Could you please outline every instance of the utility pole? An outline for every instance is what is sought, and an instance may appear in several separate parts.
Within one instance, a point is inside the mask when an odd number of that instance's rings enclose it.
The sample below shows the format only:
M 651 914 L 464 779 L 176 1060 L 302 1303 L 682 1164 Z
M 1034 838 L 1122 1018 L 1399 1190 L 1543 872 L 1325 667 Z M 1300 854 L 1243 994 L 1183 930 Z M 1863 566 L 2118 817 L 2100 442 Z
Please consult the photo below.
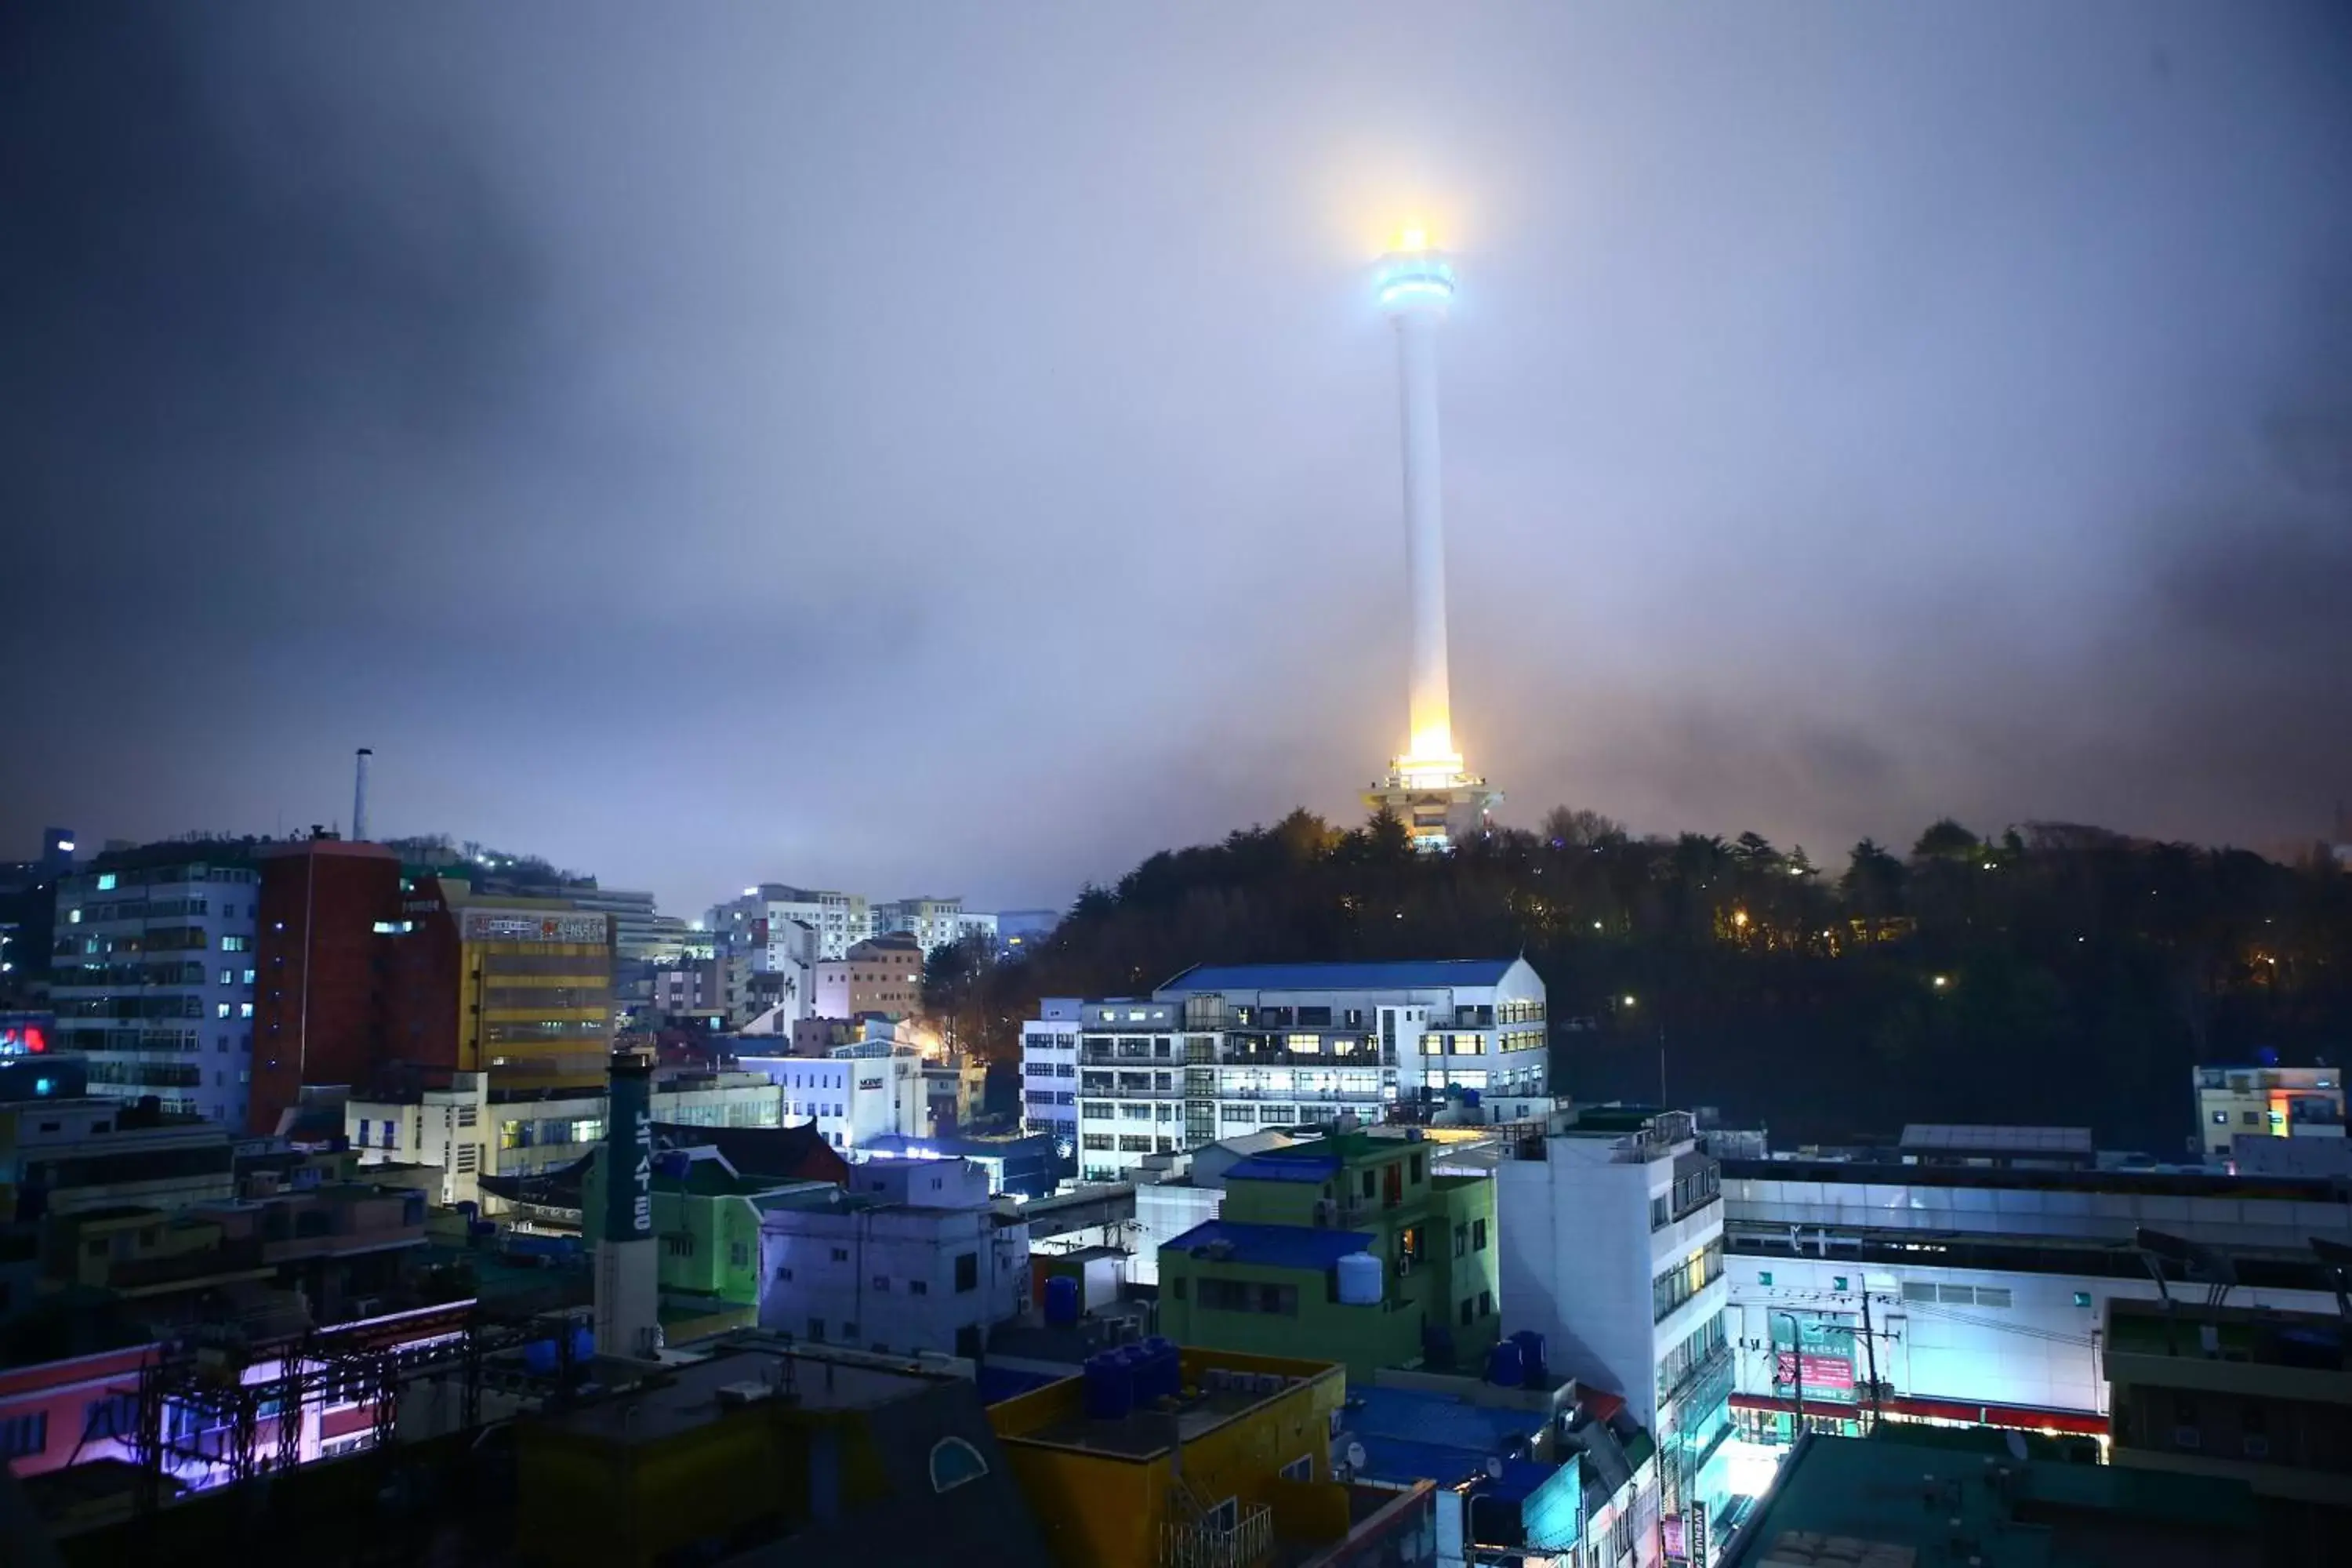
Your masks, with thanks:
M 1790 1369 L 1793 1386 L 1794 1420 L 1792 1434 L 1792 1444 L 1802 1436 L 1805 1429 L 1805 1418 L 1802 1399 L 1801 1337 L 1800 1323 L 1792 1311 L 1771 1312 L 1772 1317 L 1785 1318 L 1790 1323 L 1791 1333 Z
M 1879 1419 L 1879 1386 L 1875 1363 L 1874 1346 L 1875 1333 L 1872 1325 L 1869 1291 L 1865 1274 L 1864 1286 L 1861 1295 L 1869 1389 L 1867 1404 L 1869 1420 L 1865 1428 L 1865 1435 L 1874 1430 Z

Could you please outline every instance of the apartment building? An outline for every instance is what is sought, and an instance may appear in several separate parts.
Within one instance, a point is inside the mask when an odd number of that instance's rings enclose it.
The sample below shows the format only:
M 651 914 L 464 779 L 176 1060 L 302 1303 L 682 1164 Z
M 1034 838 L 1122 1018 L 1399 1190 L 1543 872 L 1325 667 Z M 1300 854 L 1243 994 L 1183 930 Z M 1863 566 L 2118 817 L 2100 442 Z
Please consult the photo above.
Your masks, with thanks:
M 60 1049 L 86 1057 L 91 1093 L 121 1099 L 157 1096 L 166 1111 L 240 1126 L 244 1124 L 253 1062 L 257 872 L 247 846 L 189 841 L 108 853 L 58 879 L 49 980 Z
M 1147 998 L 1080 1002 L 1076 1134 L 1082 1180 L 1119 1180 L 1150 1155 L 1192 1148 L 1260 1128 L 1380 1121 L 1397 1101 L 1447 1092 L 1541 1095 L 1549 1079 L 1544 984 L 1523 959 L 1199 967 L 1177 976 Z M 1032 1095 L 1059 1093 L 1067 1019 L 1045 1016 L 1024 1025 L 1024 1113 L 1047 1111 Z

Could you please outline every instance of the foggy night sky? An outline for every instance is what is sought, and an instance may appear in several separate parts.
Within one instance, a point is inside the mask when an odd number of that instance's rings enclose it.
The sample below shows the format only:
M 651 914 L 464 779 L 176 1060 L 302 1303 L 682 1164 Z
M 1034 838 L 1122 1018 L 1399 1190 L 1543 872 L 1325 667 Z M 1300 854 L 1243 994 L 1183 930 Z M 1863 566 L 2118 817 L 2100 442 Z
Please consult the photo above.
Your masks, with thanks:
M 1568 802 L 1654 830 L 1759 831 L 1833 863 L 1864 833 L 1901 843 L 1946 811 L 1983 830 L 2048 817 L 2221 842 L 2316 837 L 2352 784 L 2352 13 L 2338 4 L 1561 5 L 7 5 L 0 26 L 0 653 L 12 698 L 0 775 L 0 858 L 32 854 L 46 822 L 96 841 L 347 819 L 352 748 L 375 747 L 375 826 L 532 850 L 689 914 L 759 878 L 1017 907 L 1303 804 L 1340 819 L 1404 735 L 1406 637 L 1393 339 L 1370 303 L 1368 263 L 1402 218 L 1426 217 L 1464 280 L 1442 351 L 1456 735 L 1521 826 Z

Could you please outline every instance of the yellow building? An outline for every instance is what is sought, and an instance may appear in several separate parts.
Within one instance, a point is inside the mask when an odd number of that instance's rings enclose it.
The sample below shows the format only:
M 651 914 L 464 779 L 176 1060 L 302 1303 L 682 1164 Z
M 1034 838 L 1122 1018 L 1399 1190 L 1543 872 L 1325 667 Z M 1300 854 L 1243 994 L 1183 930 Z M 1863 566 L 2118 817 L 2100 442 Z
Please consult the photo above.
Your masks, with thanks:
M 394 953 L 406 963 L 415 1003 L 427 1011 L 454 1004 L 454 1017 L 416 1019 L 415 1042 L 392 1041 L 394 1054 L 430 1061 L 438 1054 L 415 1046 L 453 1026 L 455 1070 L 488 1072 L 497 1089 L 597 1086 L 603 1084 L 613 1036 L 614 925 L 609 912 L 582 910 L 567 899 L 477 894 L 463 879 L 421 879 L 405 901 L 416 934 L 394 946 Z
M 1115 1420 L 1088 1417 L 1084 1377 L 1073 1376 L 990 1407 L 989 1416 L 1015 1479 L 1031 1504 L 1056 1568 L 1237 1568 L 1270 1560 L 1278 1546 L 1297 1550 L 1340 1542 L 1351 1529 L 1349 1490 L 1330 1478 L 1328 1452 L 1334 1417 L 1345 1398 L 1345 1371 L 1335 1363 L 1186 1348 L 1180 1352 L 1182 1391 L 1177 1397 L 1147 1402 Z

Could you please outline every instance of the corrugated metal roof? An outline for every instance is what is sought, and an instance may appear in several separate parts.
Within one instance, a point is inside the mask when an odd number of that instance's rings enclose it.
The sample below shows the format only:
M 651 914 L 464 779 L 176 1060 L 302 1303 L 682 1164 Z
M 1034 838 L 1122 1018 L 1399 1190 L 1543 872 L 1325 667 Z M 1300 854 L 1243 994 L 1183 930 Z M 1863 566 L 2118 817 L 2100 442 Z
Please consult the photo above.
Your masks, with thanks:
M 1296 990 L 1320 991 L 1423 989 L 1461 985 L 1481 986 L 1497 984 L 1517 958 L 1236 965 L 1199 965 L 1180 973 L 1158 988 L 1155 996 L 1241 990 Z
M 1321 1269 L 1332 1267 L 1339 1258 L 1367 1250 L 1373 1238 L 1370 1233 L 1328 1230 L 1318 1227 L 1250 1224 L 1213 1220 L 1195 1226 L 1164 1245 L 1161 1250 L 1192 1251 L 1220 1244 L 1231 1247 L 1229 1261 L 1268 1267 Z

